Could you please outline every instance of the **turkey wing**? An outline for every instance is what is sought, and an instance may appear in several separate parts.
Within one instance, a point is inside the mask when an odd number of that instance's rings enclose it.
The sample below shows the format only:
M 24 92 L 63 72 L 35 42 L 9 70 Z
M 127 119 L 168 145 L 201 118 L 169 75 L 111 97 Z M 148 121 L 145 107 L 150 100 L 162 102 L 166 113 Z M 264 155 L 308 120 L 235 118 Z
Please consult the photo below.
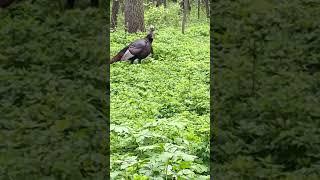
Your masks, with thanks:
M 129 50 L 133 55 L 137 55 L 142 52 L 144 48 L 145 48 L 147 43 L 146 42 L 145 40 L 138 40 L 136 41 L 130 45 Z

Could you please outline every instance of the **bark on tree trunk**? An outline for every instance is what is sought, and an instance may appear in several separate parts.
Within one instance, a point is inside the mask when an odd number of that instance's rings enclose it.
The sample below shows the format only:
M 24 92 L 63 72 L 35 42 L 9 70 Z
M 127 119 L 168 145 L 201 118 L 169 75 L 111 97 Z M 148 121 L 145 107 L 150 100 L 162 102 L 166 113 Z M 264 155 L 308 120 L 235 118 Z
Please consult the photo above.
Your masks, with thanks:
M 198 13 L 197 11 L 198 15 L 198 19 L 200 19 L 200 1 L 202 0 L 198 0 Z
M 187 7 L 189 13 L 191 10 L 191 6 L 189 0 L 186 1 L 187 5 L 187 6 L 184 5 L 185 1 L 183 0 L 180 1 L 180 6 L 183 11 L 184 11 L 184 8 Z
M 165 0 L 163 0 L 164 7 L 167 8 L 167 1 Z
M 117 19 L 118 13 L 120 6 L 120 1 L 118 0 L 113 0 L 112 9 L 111 24 L 111 28 L 114 29 L 117 27 Z
M 207 17 L 208 18 L 210 18 L 210 11 L 209 4 L 209 0 L 205 0 L 206 11 Z
M 134 33 L 140 31 L 145 31 L 144 20 L 144 10 L 143 1 L 145 0 L 126 0 L 125 7 L 125 24 L 126 28 L 129 33 Z
M 74 7 L 75 0 L 67 0 L 67 5 L 65 6 L 69 9 L 75 8 Z
M 183 6 L 184 4 L 183 9 L 183 13 L 182 28 L 182 32 L 184 35 L 185 31 L 185 26 L 187 18 L 188 8 L 188 0 L 183 0 Z
M 157 0 L 156 3 L 156 7 L 158 7 L 162 4 L 162 0 Z

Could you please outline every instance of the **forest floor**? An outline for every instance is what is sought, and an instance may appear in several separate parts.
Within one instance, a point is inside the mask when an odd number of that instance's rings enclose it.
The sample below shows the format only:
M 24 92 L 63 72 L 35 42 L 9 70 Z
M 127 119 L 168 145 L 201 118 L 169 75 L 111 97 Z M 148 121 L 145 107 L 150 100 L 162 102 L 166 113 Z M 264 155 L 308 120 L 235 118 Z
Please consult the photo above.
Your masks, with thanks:
M 132 64 L 123 61 L 112 64 L 110 68 L 111 98 L 111 171 L 112 178 L 132 178 L 143 179 L 149 177 L 156 179 L 179 177 L 184 178 L 209 179 L 209 124 L 210 50 L 209 21 L 205 19 L 199 20 L 195 19 L 188 24 L 185 35 L 181 31 L 181 27 L 174 25 L 161 26 L 159 22 L 154 24 L 156 28 L 156 34 L 153 43 L 154 55 L 143 60 L 141 64 Z M 127 34 L 120 28 L 111 34 L 111 56 L 136 39 L 144 38 L 146 33 Z M 146 21 L 150 20 L 151 11 L 159 11 L 152 9 L 146 11 Z

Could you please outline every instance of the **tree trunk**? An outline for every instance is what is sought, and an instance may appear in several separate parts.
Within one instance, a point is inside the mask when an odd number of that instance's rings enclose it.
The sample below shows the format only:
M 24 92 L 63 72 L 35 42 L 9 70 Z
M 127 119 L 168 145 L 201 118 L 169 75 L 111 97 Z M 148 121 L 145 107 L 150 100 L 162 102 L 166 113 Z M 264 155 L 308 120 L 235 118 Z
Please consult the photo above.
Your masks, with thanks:
M 66 8 L 67 7 L 69 9 L 73 9 L 74 7 L 75 0 L 67 0 Z
M 198 0 L 198 13 L 197 11 L 198 15 L 198 19 L 200 19 L 200 1 L 202 0 Z
M 167 0 L 163 0 L 164 7 L 167 8 Z
M 189 0 L 186 1 L 187 5 L 186 6 L 184 5 L 185 1 L 186 0 L 181 0 L 180 2 L 180 6 L 183 11 L 184 11 L 185 7 L 187 7 L 189 13 L 191 10 L 191 5 L 189 1 Z
M 144 20 L 144 8 L 143 4 L 144 0 L 126 0 L 125 7 L 125 22 L 126 30 L 130 33 L 134 33 L 140 31 L 145 31 Z
M 185 31 L 185 26 L 187 18 L 188 8 L 188 0 L 183 0 L 183 13 L 182 28 L 182 32 L 184 35 Z
M 156 7 L 158 7 L 162 4 L 162 0 L 157 0 L 156 3 Z
M 207 17 L 208 18 L 210 18 L 210 13 L 209 4 L 209 0 L 205 0 L 206 11 Z
M 118 13 L 120 6 L 120 1 L 118 0 L 113 0 L 112 9 L 111 24 L 111 28 L 114 29 L 117 27 L 117 19 Z

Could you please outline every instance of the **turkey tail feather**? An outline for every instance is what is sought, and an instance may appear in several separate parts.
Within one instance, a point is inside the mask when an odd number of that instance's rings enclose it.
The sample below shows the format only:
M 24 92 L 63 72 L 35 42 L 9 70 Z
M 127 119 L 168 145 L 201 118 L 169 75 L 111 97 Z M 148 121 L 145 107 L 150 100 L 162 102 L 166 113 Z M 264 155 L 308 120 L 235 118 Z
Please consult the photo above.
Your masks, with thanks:
M 115 57 L 114 56 L 110 62 L 110 64 L 114 63 L 115 62 L 120 61 L 122 56 L 123 56 L 123 53 L 118 53 Z
M 121 60 L 122 56 L 124 55 L 126 51 L 129 47 L 130 46 L 128 46 L 124 48 L 115 56 L 114 56 L 110 62 L 110 64 L 114 63 Z

